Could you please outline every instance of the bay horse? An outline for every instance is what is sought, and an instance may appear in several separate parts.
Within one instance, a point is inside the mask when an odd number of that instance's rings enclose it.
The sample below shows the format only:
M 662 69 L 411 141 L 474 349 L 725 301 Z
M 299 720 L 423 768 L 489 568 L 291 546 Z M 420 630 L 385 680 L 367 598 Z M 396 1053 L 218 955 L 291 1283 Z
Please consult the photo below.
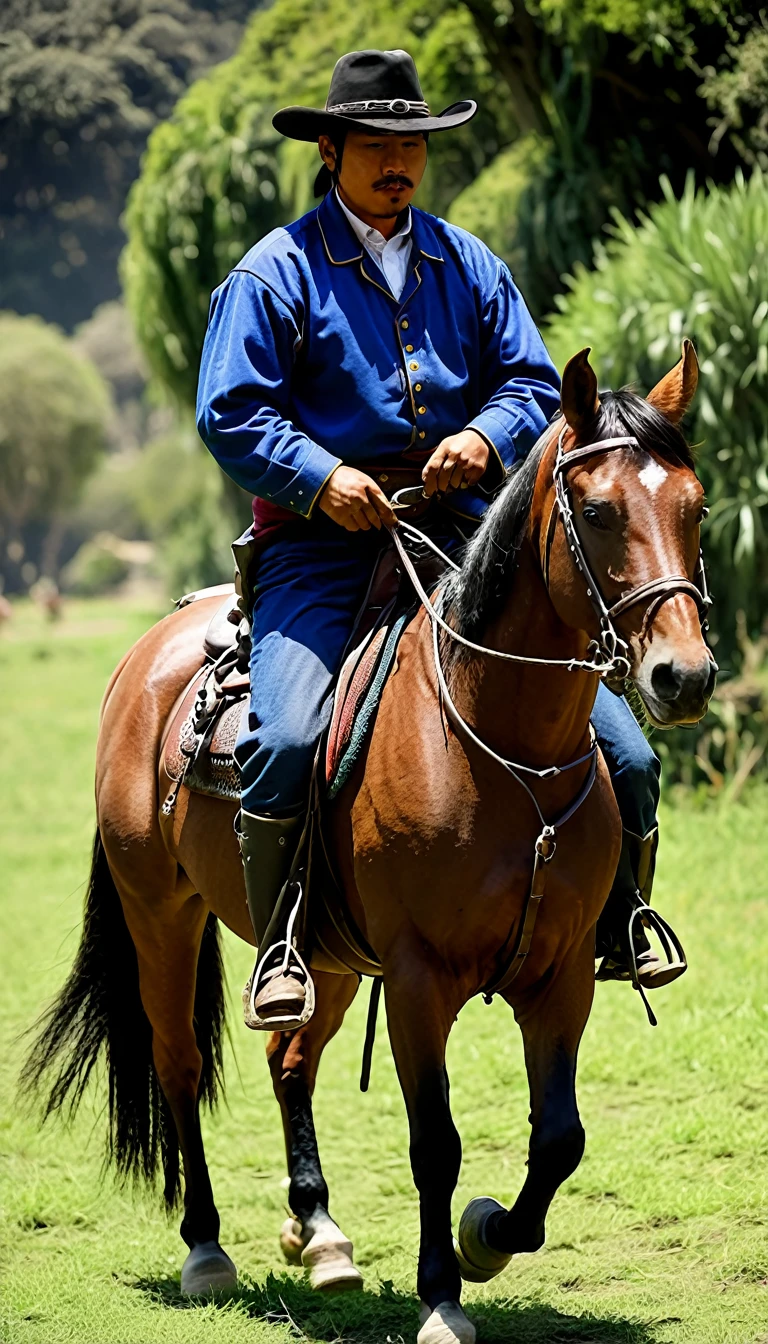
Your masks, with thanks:
M 588 349 L 573 357 L 562 376 L 562 416 L 507 482 L 469 545 L 461 567 L 439 586 L 438 608 L 422 606 L 405 630 L 364 757 L 325 815 L 331 852 L 350 912 L 381 961 L 389 1036 L 408 1114 L 411 1164 L 422 1215 L 417 1287 L 423 1308 L 419 1344 L 471 1344 L 476 1332 L 459 1304 L 462 1278 L 489 1280 L 516 1254 L 542 1245 L 546 1213 L 558 1187 L 578 1166 L 585 1142 L 575 1094 L 576 1055 L 594 995 L 595 925 L 611 886 L 620 851 L 620 820 L 605 763 L 591 744 L 590 717 L 601 669 L 595 651 L 611 633 L 610 664 L 624 663 L 655 725 L 698 722 L 706 710 L 716 670 L 702 634 L 698 535 L 704 495 L 678 423 L 696 391 L 697 361 L 688 341 L 681 359 L 645 400 L 628 391 L 599 395 Z M 195 1293 L 234 1285 L 237 1271 L 222 1247 L 199 1121 L 200 1105 L 214 1102 L 220 1081 L 223 994 L 216 921 L 252 944 L 234 822 L 236 805 L 181 790 L 175 814 L 164 819 L 160 805 L 171 783 L 158 765 L 169 718 L 198 666 L 213 600 L 195 603 L 168 616 L 141 638 L 116 669 L 103 700 L 96 769 L 97 834 L 81 945 L 70 977 L 45 1015 L 25 1073 L 31 1086 L 53 1071 L 46 1113 L 77 1104 L 102 1049 L 107 1053 L 111 1154 L 120 1172 L 151 1178 L 162 1167 L 169 1208 L 184 1183 L 182 1292 Z M 521 1028 L 530 1090 L 531 1137 L 526 1182 L 510 1210 L 488 1197 L 470 1201 L 454 1248 L 450 1203 L 461 1163 L 460 1141 L 451 1116 L 445 1058 L 450 1027 L 467 1000 L 495 983 Z M 323 1048 L 337 1032 L 358 988 L 358 976 L 317 970 L 315 1015 L 301 1030 L 270 1036 L 266 1050 L 285 1131 L 292 1212 L 280 1240 L 287 1258 L 305 1264 L 316 1288 L 360 1287 L 351 1244 L 333 1222 L 312 1119 L 312 1093 Z M 578 812 L 560 825 L 542 900 L 532 890 L 531 873 L 543 820 L 566 816 L 580 799 Z M 503 948 L 519 949 L 524 923 L 532 936 L 514 979 L 499 974 Z M 528 922 L 532 893 L 540 912 L 534 929 Z

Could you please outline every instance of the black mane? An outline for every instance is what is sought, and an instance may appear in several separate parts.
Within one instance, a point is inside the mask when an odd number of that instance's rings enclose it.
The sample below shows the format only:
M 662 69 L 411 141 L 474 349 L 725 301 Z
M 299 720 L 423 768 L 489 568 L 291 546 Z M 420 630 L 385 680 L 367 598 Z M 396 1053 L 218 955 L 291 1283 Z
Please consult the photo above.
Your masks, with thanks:
M 545 446 L 551 436 L 551 430 L 546 432 L 524 460 L 511 469 L 506 482 L 465 551 L 460 572 L 451 574 L 446 587 L 446 596 L 456 630 L 467 638 L 476 639 L 497 613 L 508 592 L 516 568 L 519 551 L 526 532 L 538 469 Z M 643 450 L 652 450 L 674 465 L 694 466 L 691 450 L 680 430 L 644 399 L 626 387 L 617 392 L 601 393 L 601 405 L 589 441 L 626 435 L 635 436 Z

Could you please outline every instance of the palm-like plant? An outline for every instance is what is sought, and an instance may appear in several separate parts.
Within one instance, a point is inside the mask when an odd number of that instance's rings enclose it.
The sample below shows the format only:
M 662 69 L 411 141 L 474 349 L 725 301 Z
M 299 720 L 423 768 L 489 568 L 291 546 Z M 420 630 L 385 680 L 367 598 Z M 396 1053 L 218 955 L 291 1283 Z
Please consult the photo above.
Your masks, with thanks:
M 562 364 L 575 350 L 591 344 L 604 382 L 616 387 L 630 382 L 647 391 L 678 357 L 682 336 L 693 337 L 701 364 L 701 378 L 689 428 L 711 509 L 705 544 L 716 605 L 713 622 L 720 663 L 738 654 L 737 612 L 744 612 L 748 636 L 757 637 L 764 618 L 768 593 L 768 177 L 756 170 L 748 181 L 739 173 L 731 186 L 696 190 L 691 179 L 679 200 L 662 180 L 664 198 L 634 227 L 617 213 L 609 241 L 597 248 L 594 269 L 577 268 L 544 334 L 557 362 Z

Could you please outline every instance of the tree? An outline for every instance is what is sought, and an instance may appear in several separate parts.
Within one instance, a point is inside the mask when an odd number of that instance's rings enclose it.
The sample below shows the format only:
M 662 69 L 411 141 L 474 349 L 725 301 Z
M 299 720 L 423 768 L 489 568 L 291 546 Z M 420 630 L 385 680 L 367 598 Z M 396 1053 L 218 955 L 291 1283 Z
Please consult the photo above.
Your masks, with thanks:
M 61 521 L 105 447 L 111 410 L 109 391 L 93 365 L 74 351 L 71 343 L 59 330 L 37 318 L 0 313 L 0 554 L 5 582 L 15 583 L 21 562 L 34 563 L 24 557 L 25 531 L 31 523 L 45 525 L 41 567 L 48 573 L 54 568 Z M 29 570 L 26 575 L 30 582 L 36 575 Z
M 436 0 L 428 7 L 419 0 L 373 0 L 366 6 L 350 6 L 346 0 L 277 0 L 272 8 L 253 17 L 236 57 L 194 85 L 169 120 L 152 134 L 141 176 L 131 194 L 126 217 L 129 239 L 122 266 L 126 297 L 155 378 L 184 405 L 192 404 L 210 293 L 246 250 L 265 233 L 302 213 L 312 205 L 311 186 L 318 164 L 316 147 L 282 140 L 270 126 L 274 110 L 289 103 L 324 104 L 333 64 L 343 52 L 357 47 L 407 47 L 416 59 L 427 98 L 437 111 L 464 95 L 477 97 L 482 111 L 468 127 L 430 141 L 430 169 L 419 199 L 429 208 L 445 211 L 452 200 L 517 133 L 466 8 L 457 0 Z
M 730 182 L 739 163 L 767 147 L 768 88 L 764 60 L 768 33 L 756 7 L 735 0 L 559 0 L 465 0 L 488 57 L 504 81 L 515 119 L 522 131 L 539 138 L 547 150 L 520 196 L 516 226 L 507 229 L 508 249 L 523 260 L 517 275 L 536 316 L 544 317 L 574 264 L 591 262 L 593 243 L 617 209 L 626 216 L 659 197 L 662 174 L 678 193 L 691 170 L 698 181 Z
M 151 129 L 168 115 L 188 84 L 210 65 L 231 54 L 252 0 L 162 0 L 95 0 L 4 0 L 0 65 L 0 308 L 35 311 L 68 327 L 86 318 L 98 303 L 118 296 L 117 261 L 124 240 L 119 221 L 128 187 L 137 174 L 141 154 Z

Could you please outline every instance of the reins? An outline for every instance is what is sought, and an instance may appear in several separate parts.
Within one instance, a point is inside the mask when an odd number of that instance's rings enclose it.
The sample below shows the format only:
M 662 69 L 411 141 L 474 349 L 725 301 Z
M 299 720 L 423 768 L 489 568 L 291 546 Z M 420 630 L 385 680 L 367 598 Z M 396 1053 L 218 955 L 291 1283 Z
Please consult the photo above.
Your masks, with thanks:
M 518 922 L 501 948 L 499 971 L 480 991 L 488 1004 L 494 995 L 508 989 L 522 968 L 529 951 L 539 907 L 546 889 L 546 868 L 556 853 L 558 829 L 574 816 L 590 794 L 597 774 L 597 744 L 590 724 L 591 742 L 588 752 L 563 765 L 538 769 L 503 758 L 479 737 L 462 716 L 451 695 L 440 654 L 439 633 L 440 629 L 453 641 L 481 655 L 515 663 L 563 668 L 569 671 L 586 671 L 624 681 L 630 674 L 629 648 L 614 626 L 615 618 L 641 602 L 648 604 L 642 628 L 644 635 L 664 601 L 681 592 L 696 601 L 703 630 L 711 600 L 707 587 L 702 554 L 700 550 L 696 575 L 700 586 L 683 575 L 666 575 L 636 586 L 609 605 L 605 600 L 588 562 L 576 522 L 567 476 L 568 470 L 577 463 L 597 454 L 624 447 L 641 448 L 635 436 L 620 436 L 591 443 L 565 452 L 563 446 L 567 425 L 560 431 L 554 468 L 555 502 L 547 529 L 543 577 L 549 591 L 549 562 L 554 525 L 560 520 L 572 557 L 586 584 L 587 593 L 599 623 L 600 635 L 588 645 L 587 659 L 552 659 L 520 655 L 497 650 L 472 642 L 450 626 L 441 613 L 442 596 L 439 589 L 434 602 L 424 588 L 400 534 L 415 538 L 458 573 L 460 569 L 424 532 L 402 519 L 390 532 L 400 560 L 431 623 L 434 662 L 440 696 L 453 721 L 482 752 L 510 773 L 532 801 L 542 829 L 535 843 L 531 883 Z M 553 778 L 589 761 L 585 782 L 567 809 L 553 821 L 548 823 L 533 791 L 522 775 L 526 774 L 542 780 Z M 420 488 L 412 487 L 396 492 L 391 501 L 395 509 L 409 506 L 402 497 Z

